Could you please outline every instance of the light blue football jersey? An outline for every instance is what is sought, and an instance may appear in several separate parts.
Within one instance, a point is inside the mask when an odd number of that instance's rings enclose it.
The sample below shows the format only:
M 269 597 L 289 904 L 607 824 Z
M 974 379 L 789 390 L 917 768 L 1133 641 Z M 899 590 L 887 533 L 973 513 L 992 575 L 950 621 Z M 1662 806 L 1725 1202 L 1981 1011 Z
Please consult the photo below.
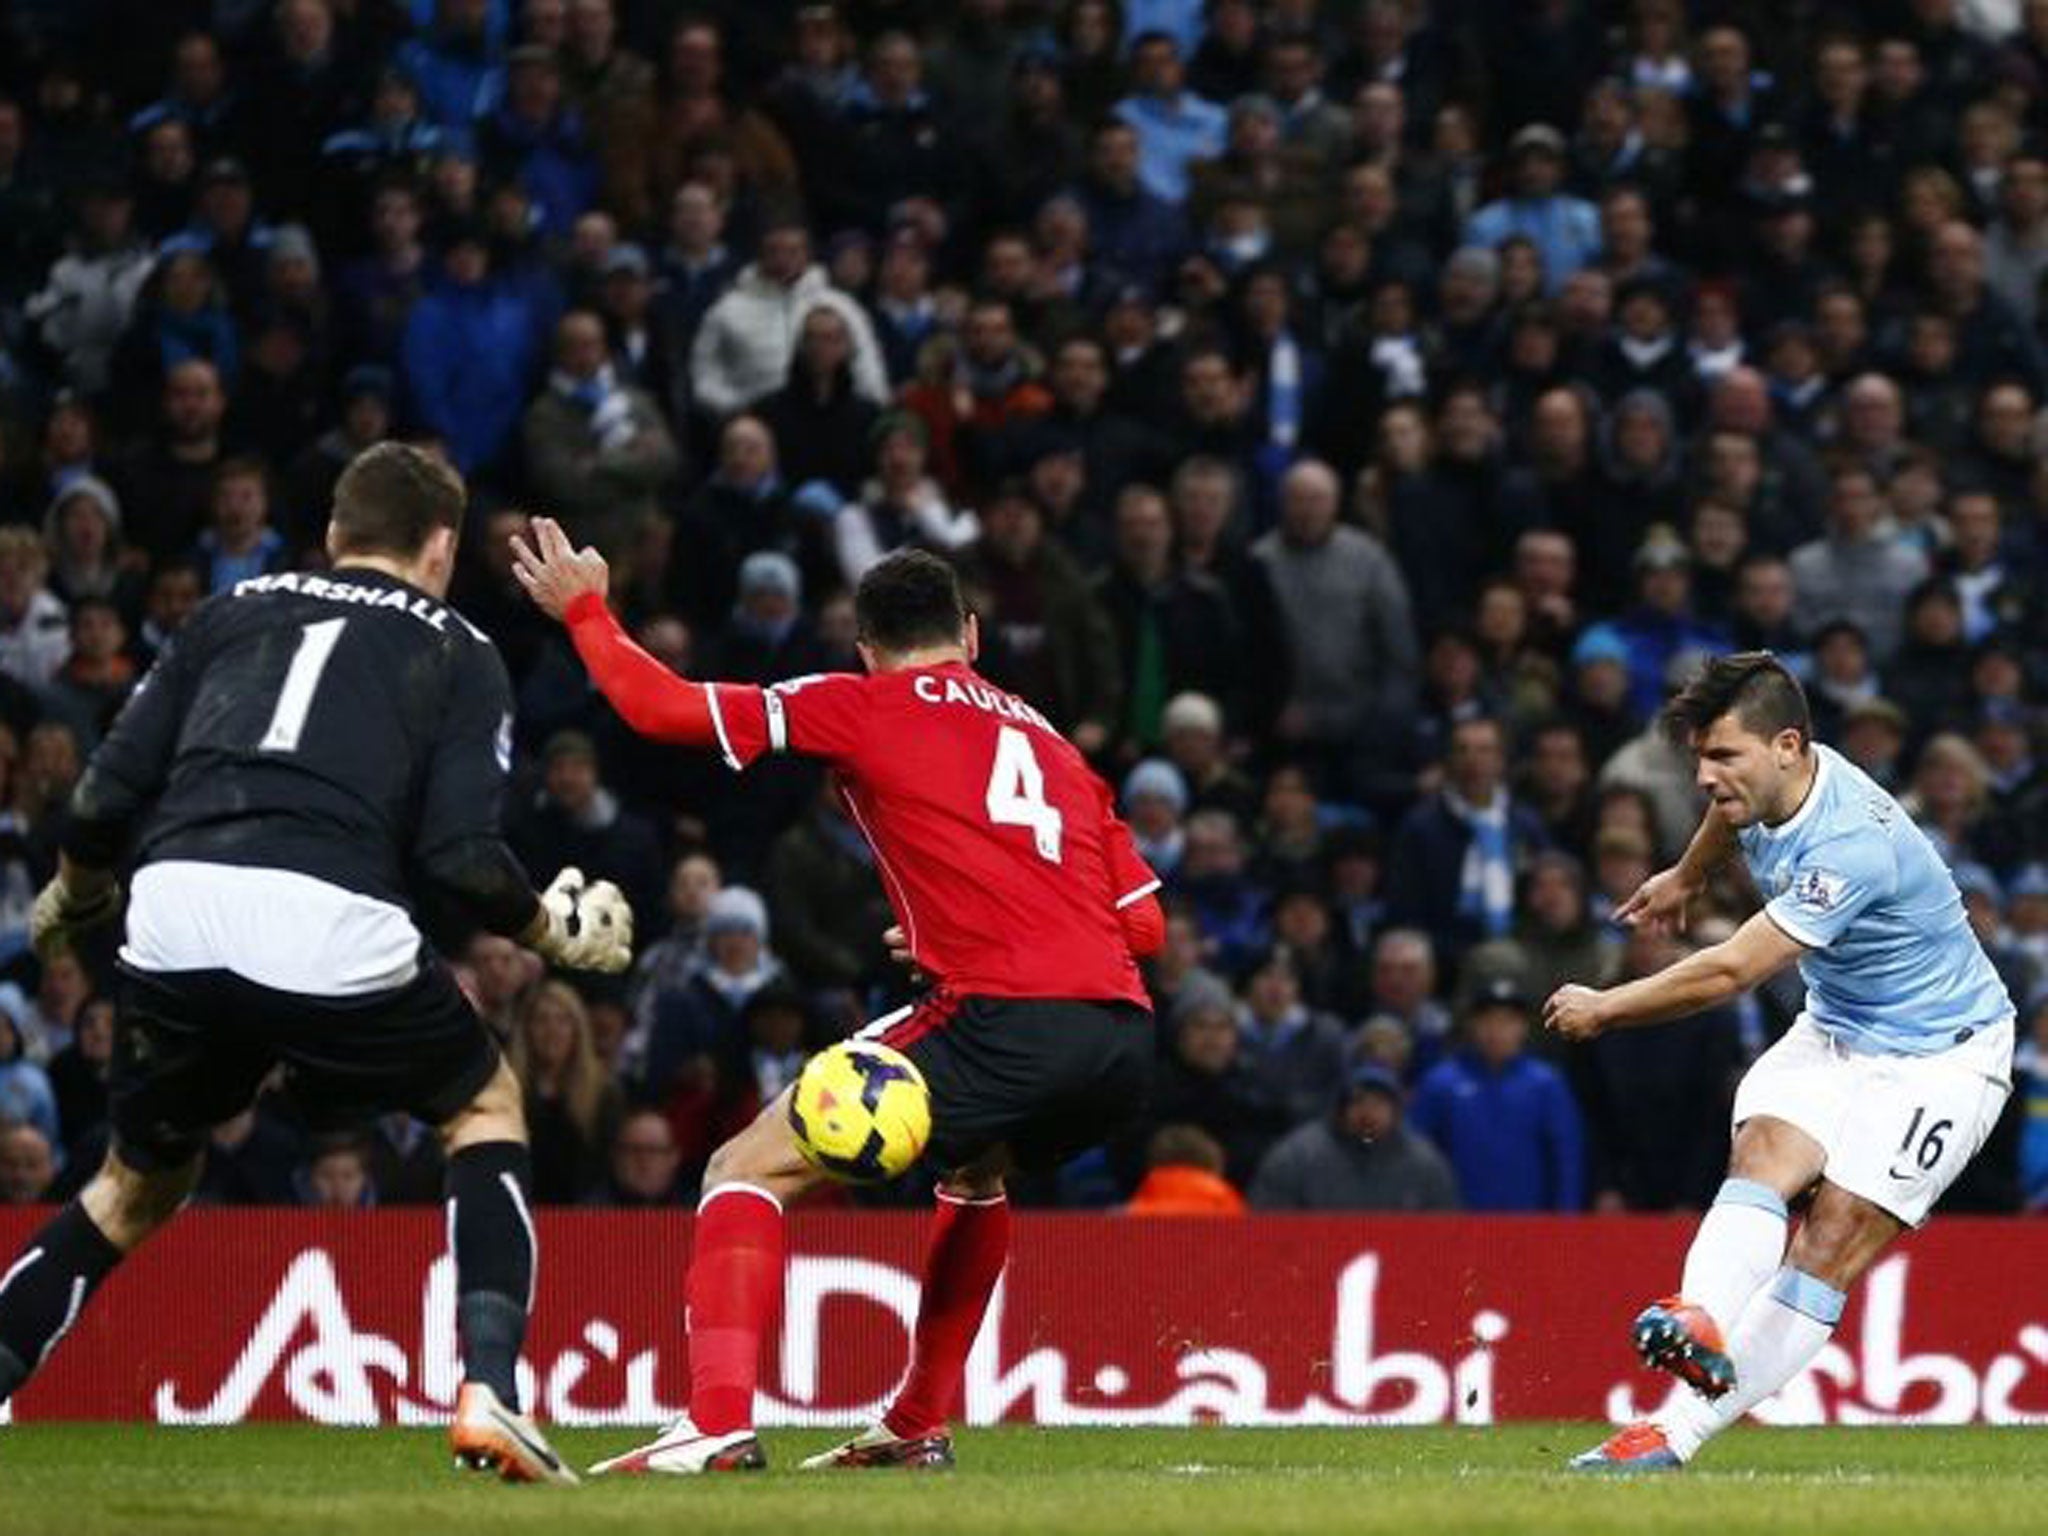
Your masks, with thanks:
M 1951 873 L 1927 837 L 1887 792 L 1834 749 L 1816 743 L 1819 766 L 1814 786 L 1796 814 L 1775 828 L 1756 824 L 1739 833 L 1740 846 L 1774 923 L 1807 948 L 1798 964 L 1807 990 L 1807 1014 L 1820 1029 L 1859 1049 L 1910 1055 L 1934 1054 L 2016 1014 L 2014 1005 L 1971 929 Z

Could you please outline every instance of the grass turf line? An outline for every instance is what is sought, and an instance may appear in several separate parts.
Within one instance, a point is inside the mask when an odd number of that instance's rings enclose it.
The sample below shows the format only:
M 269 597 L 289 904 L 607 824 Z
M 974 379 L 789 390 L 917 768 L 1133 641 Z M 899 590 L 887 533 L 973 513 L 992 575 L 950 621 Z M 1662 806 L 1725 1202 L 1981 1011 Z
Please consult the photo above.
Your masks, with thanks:
M 1626 1482 L 1560 1472 L 1562 1459 L 1600 1437 L 1587 1425 L 1518 1425 L 1495 1429 L 1301 1430 L 981 1430 L 960 1435 L 957 1473 L 797 1473 L 796 1461 L 835 1438 L 820 1432 L 771 1432 L 763 1437 L 776 1468 L 765 1476 L 597 1481 L 575 1490 L 512 1489 L 450 1470 L 438 1432 L 274 1426 L 174 1431 L 122 1425 L 32 1425 L 0 1428 L 0 1533 L 69 1536 L 264 1532 L 264 1536 L 500 1536 L 701 1532 L 799 1536 L 973 1536 L 977 1533 L 1281 1533 L 1566 1533 L 1797 1532 L 1799 1536 L 1873 1536 L 1896 1531 L 2039 1532 L 2048 1502 L 2048 1440 L 2028 1429 L 1740 1430 L 1710 1448 L 1703 1462 L 1676 1476 Z M 631 1444 L 631 1430 L 563 1432 L 557 1444 L 579 1466 Z

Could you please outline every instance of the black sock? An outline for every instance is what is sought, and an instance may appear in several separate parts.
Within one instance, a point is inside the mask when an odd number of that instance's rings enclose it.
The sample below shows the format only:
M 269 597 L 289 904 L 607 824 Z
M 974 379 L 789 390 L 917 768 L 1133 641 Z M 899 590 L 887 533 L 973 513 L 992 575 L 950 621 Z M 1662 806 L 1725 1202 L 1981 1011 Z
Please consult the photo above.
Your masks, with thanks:
M 73 1200 L 37 1232 L 6 1271 L 0 1285 L 0 1401 L 5 1401 L 23 1383 L 77 1318 L 90 1294 L 125 1255 L 94 1224 L 81 1205 Z
M 457 1317 L 466 1379 L 489 1385 L 509 1407 L 520 1408 L 515 1366 L 524 1339 L 536 1260 L 535 1245 L 528 1207 L 529 1155 L 523 1144 L 492 1141 L 464 1148 L 448 1160 L 446 1186 L 452 1206 L 451 1231 L 457 1274 Z

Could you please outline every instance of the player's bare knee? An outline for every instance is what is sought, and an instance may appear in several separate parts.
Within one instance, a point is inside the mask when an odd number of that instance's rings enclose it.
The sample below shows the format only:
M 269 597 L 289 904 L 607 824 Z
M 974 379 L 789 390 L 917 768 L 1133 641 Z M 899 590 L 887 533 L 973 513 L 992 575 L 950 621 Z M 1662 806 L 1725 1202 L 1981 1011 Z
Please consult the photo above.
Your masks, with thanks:
M 1823 1182 L 1792 1242 L 1787 1260 L 1793 1268 L 1844 1291 L 1855 1283 L 1906 1225 L 1876 1205 L 1837 1186 Z
M 494 1074 L 472 1100 L 437 1128 L 445 1153 L 452 1154 L 472 1145 L 501 1141 L 527 1142 L 522 1090 L 509 1064 L 501 1059 Z
M 80 1193 L 80 1205 L 108 1241 L 124 1252 L 132 1250 L 174 1216 L 198 1184 L 203 1160 L 198 1155 L 182 1165 L 152 1170 L 135 1169 L 112 1151 Z
M 743 1130 L 715 1149 L 707 1165 L 703 1185 L 707 1193 L 724 1184 L 745 1184 L 765 1191 L 784 1201 L 816 1185 L 822 1176 L 802 1157 L 788 1119 L 788 1093 L 787 1089 Z
M 1783 1121 L 1761 1116 L 1745 1121 L 1738 1129 L 1730 1155 L 1729 1176 L 1771 1187 L 1789 1202 L 1809 1187 L 1818 1176 L 1825 1162 L 1825 1151 L 1806 1133 Z
M 996 1149 L 973 1163 L 945 1174 L 938 1182 L 939 1192 L 952 1199 L 966 1201 L 994 1199 L 1004 1194 L 1006 1177 L 1011 1168 L 1011 1160 L 1006 1149 Z

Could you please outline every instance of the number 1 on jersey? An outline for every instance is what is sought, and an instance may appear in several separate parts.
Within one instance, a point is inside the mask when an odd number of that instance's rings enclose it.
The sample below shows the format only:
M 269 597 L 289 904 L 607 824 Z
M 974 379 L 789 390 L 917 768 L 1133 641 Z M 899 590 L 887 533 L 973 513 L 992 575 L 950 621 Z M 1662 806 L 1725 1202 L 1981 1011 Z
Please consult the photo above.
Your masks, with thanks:
M 259 745 L 259 751 L 288 753 L 296 750 L 322 674 L 348 620 L 339 618 L 304 625 L 300 641 L 287 671 L 272 718 Z
M 1045 799 L 1043 773 L 1026 732 L 1013 726 L 1002 726 L 984 804 L 993 824 L 1021 826 L 1033 831 L 1037 854 L 1048 862 L 1061 863 L 1062 814 Z

